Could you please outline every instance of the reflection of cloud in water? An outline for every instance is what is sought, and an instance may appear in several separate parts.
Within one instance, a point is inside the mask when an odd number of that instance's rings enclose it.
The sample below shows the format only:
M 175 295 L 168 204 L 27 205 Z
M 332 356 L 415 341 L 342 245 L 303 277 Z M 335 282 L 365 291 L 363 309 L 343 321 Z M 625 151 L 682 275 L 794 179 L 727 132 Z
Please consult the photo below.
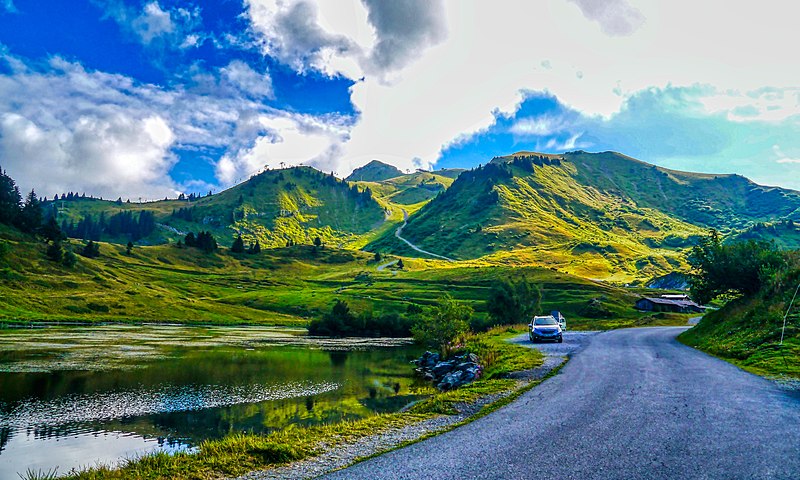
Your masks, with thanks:
M 8 426 L 20 428 L 44 424 L 52 425 L 113 419 L 159 413 L 194 410 L 299 397 L 320 394 L 336 390 L 341 385 L 331 382 L 312 382 L 308 381 L 266 385 L 212 385 L 168 386 L 159 389 L 101 393 L 89 395 L 70 395 L 51 400 L 33 400 L 21 402 L 11 407 L 9 412 L 0 412 L 0 427 Z

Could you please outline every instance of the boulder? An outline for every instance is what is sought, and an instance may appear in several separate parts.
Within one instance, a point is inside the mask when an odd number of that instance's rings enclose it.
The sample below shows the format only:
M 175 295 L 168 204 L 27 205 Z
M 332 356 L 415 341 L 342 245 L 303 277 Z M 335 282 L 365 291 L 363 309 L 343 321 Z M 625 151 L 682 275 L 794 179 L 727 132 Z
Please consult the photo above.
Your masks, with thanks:
M 439 353 L 425 352 L 420 358 L 412 362 L 417 365 L 416 372 L 426 380 L 432 382 L 441 390 L 452 390 L 475 380 L 481 376 L 482 372 L 482 366 L 478 363 L 478 359 L 477 355 L 470 353 L 452 357 L 452 360 L 440 361 Z
M 445 361 L 437 363 L 432 369 L 432 372 L 437 379 L 443 377 L 450 372 L 455 368 L 455 361 Z

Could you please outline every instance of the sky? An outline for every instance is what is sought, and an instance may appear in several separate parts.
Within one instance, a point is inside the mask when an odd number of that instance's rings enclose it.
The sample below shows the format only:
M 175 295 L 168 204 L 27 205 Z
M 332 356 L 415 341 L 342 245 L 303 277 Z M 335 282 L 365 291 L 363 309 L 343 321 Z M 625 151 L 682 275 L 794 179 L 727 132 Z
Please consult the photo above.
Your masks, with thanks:
M 73 191 L 111 198 L 154 199 L 186 192 L 220 191 L 263 169 L 303 164 L 342 176 L 375 158 L 405 170 L 478 166 L 495 156 L 525 150 L 555 153 L 574 150 L 617 151 L 651 163 L 679 170 L 742 174 L 761 184 L 800 189 L 800 69 L 796 23 L 800 6 L 792 1 L 650 0 L 507 0 L 499 1 L 435 0 L 0 0 L 0 166 L 26 190 L 34 187 L 41 197 Z

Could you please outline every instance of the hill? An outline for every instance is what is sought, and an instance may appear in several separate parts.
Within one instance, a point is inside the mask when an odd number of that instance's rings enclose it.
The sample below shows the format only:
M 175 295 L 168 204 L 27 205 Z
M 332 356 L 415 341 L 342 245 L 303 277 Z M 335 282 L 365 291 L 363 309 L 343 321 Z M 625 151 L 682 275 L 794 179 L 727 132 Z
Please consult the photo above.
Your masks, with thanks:
M 371 182 L 356 182 L 361 188 L 369 188 L 377 198 L 391 204 L 400 205 L 407 207 L 428 201 L 448 188 L 454 181 L 452 176 L 441 175 L 439 171 L 430 172 L 419 170 L 413 173 L 402 175 L 381 181 Z M 452 175 L 452 171 L 448 171 L 448 175 Z
M 487 261 L 550 266 L 591 278 L 608 278 L 625 281 L 655 277 L 684 267 L 683 252 L 709 227 L 731 232 L 735 228 L 744 228 L 757 222 L 800 214 L 800 193 L 784 189 L 759 186 L 740 176 L 695 174 L 664 169 L 612 152 L 593 154 L 580 151 L 557 155 L 522 152 L 494 159 L 487 165 L 461 174 L 445 192 L 435 198 L 410 217 L 402 236 L 425 249 L 459 259 L 481 258 Z M 406 247 L 387 234 L 371 244 L 367 249 L 406 252 Z
M 373 160 L 363 166 L 355 169 L 345 180 L 353 182 L 359 181 L 376 182 L 403 175 L 403 172 L 392 165 L 386 164 L 377 160 Z
M 372 254 L 328 247 L 318 249 L 305 245 L 270 249 L 257 254 L 232 254 L 227 248 L 208 254 L 193 248 L 180 248 L 175 245 L 137 246 L 127 255 L 124 246 L 100 242 L 100 257 L 90 259 L 78 256 L 77 264 L 71 269 L 47 260 L 43 242 L 0 224 L 0 322 L 62 322 L 145 321 L 218 324 L 249 323 L 305 326 L 310 318 L 319 318 L 337 300 L 345 300 L 355 312 L 406 313 L 411 304 L 425 308 L 434 305 L 445 292 L 475 308 L 478 326 L 486 321 L 486 297 L 498 279 L 526 277 L 543 288 L 543 308 L 563 310 L 574 328 L 607 328 L 658 323 L 663 320 L 636 311 L 631 307 L 637 296 L 623 289 L 538 267 L 481 266 L 467 262 L 460 264 L 405 258 L 403 270 L 377 268 L 393 258 L 375 262 Z M 82 242 L 72 240 L 72 248 L 77 251 Z
M 788 250 L 796 250 L 800 249 L 800 228 L 793 219 L 788 218 L 785 220 L 766 223 L 759 222 L 736 234 L 729 237 L 727 241 L 742 241 L 751 240 L 773 242 L 780 248 Z
M 265 171 L 240 184 L 215 195 L 142 203 L 115 202 L 96 199 L 75 197 L 68 200 L 51 201 L 45 207 L 54 209 L 59 224 L 74 237 L 125 243 L 132 237 L 125 228 L 101 228 L 100 223 L 108 226 L 115 215 L 127 214 L 138 220 L 144 211 L 153 215 L 154 227 L 143 233 L 140 244 L 157 244 L 179 239 L 189 231 L 210 230 L 223 245 L 228 245 L 240 233 L 248 245 L 258 240 L 262 247 L 280 247 L 289 244 L 309 244 L 317 237 L 328 244 L 343 244 L 382 225 L 385 218 L 384 209 L 373 197 L 371 191 L 357 188 L 341 180 L 308 167 L 296 167 L 286 169 Z M 86 226 L 88 216 L 93 225 Z
M 728 302 L 718 310 L 707 313 L 697 325 L 678 336 L 682 342 L 723 358 L 741 367 L 758 374 L 779 377 L 788 376 L 800 380 L 800 298 L 795 296 L 800 280 L 800 259 L 795 252 L 786 254 L 783 267 L 780 271 L 772 272 L 773 278 L 754 294 L 742 296 Z M 781 345 L 781 336 L 784 323 L 784 315 L 786 315 L 786 327 Z

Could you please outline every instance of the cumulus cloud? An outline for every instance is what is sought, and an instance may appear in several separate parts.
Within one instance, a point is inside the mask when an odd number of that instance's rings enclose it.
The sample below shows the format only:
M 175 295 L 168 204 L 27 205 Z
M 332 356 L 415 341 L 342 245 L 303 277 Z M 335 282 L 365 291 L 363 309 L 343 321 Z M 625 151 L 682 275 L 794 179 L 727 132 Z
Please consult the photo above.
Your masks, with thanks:
M 797 68 L 789 68 L 776 45 L 791 44 L 794 32 L 791 16 L 781 15 L 777 5 L 727 18 L 726 22 L 712 21 L 727 4 L 721 0 L 698 3 L 685 0 L 637 3 L 636 9 L 624 1 L 593 1 L 470 3 L 445 0 L 443 12 L 431 7 L 438 21 L 423 22 L 432 31 L 447 33 L 440 36 L 415 36 L 413 24 L 390 21 L 404 17 L 372 10 L 388 2 L 364 2 L 366 19 L 351 2 L 319 2 L 314 24 L 324 26 L 329 35 L 341 35 L 360 47 L 363 56 L 354 70 L 343 69 L 339 56 L 315 56 L 321 72 L 340 72 L 358 81 L 351 89 L 351 101 L 360 114 L 345 143 L 338 171 L 345 172 L 378 157 L 403 169 L 436 164 L 443 150 L 491 127 L 499 114 L 512 115 L 528 91 L 548 92 L 579 113 L 602 120 L 614 117 L 635 132 L 642 115 L 648 115 L 643 98 L 651 88 L 690 87 L 699 83 L 710 86 L 709 91 L 679 98 L 663 94 L 662 110 L 689 113 L 684 124 L 695 123 L 686 133 L 699 140 L 698 151 L 725 144 L 728 133 L 714 132 L 715 120 L 721 115 L 744 123 L 787 120 L 797 109 L 797 93 L 786 89 L 796 84 Z M 378 72 L 371 71 L 364 59 L 376 59 L 383 31 L 381 18 L 424 45 L 383 64 L 396 67 L 389 82 Z M 542 142 L 543 147 L 580 147 L 589 143 L 578 127 Z M 677 152 L 690 143 L 669 134 L 671 125 L 663 120 L 663 152 Z M 547 126 L 530 120 L 515 127 L 518 135 Z M 373 28 L 372 45 L 357 35 L 365 27 Z M 764 92 L 753 98 L 752 94 L 767 85 L 775 86 L 782 93 Z M 344 10 L 352 11 L 350 24 L 337 18 Z M 586 28 L 586 17 L 600 23 L 601 29 Z M 635 41 L 619 40 L 624 35 L 635 37 Z M 361 21 L 361 30 L 352 25 Z
M 9 172 L 26 188 L 36 187 L 41 194 L 77 190 L 82 190 L 108 196 L 115 194 L 142 196 L 173 194 L 176 187 L 167 174 L 176 159 L 170 150 L 175 140 L 174 132 L 162 116 L 138 102 L 125 100 L 135 87 L 128 79 L 112 75 L 87 73 L 81 67 L 55 60 L 51 66 L 59 71 L 48 74 L 26 71 L 0 77 L 0 156 Z
M 227 66 L 220 70 L 222 78 L 244 95 L 256 98 L 274 98 L 272 83 L 271 79 L 268 73 L 263 73 L 257 72 L 244 62 L 240 60 L 234 60 Z
M 343 118 L 331 117 L 317 118 L 312 116 L 274 111 L 251 117 L 243 126 L 240 132 L 242 140 L 256 138 L 250 143 L 240 142 L 240 148 L 232 149 L 217 162 L 216 167 L 217 178 L 225 185 L 236 183 L 264 167 L 279 168 L 304 164 L 313 166 L 324 171 L 336 171 L 341 157 L 341 146 L 346 140 L 349 128 L 348 121 Z M 252 137 L 254 132 L 258 132 L 258 136 Z
M 196 74 L 195 83 L 185 87 L 164 88 L 136 82 L 127 76 L 85 70 L 81 65 L 55 57 L 45 65 L 31 65 L 0 51 L 0 61 L 6 63 L 11 72 L 0 76 L 0 155 L 4 167 L 26 188 L 35 187 L 44 194 L 79 190 L 109 197 L 123 196 L 155 198 L 171 195 L 185 187 L 174 182 L 168 174 L 177 160 L 175 149 L 225 153 L 217 168 L 219 182 L 225 186 L 273 161 L 294 164 L 317 158 L 320 165 L 330 165 L 324 154 L 345 141 L 349 119 L 333 116 L 316 117 L 281 111 L 265 106 L 261 100 L 272 95 L 271 80 L 266 72 L 258 72 L 237 60 L 215 71 Z
M 328 32 L 319 25 L 318 5 L 314 2 L 307 0 L 286 1 L 280 0 L 247 0 L 249 18 L 256 33 L 260 36 L 264 53 L 290 66 L 301 73 L 311 68 L 333 75 L 338 72 L 330 69 L 330 62 L 333 57 L 341 57 L 361 54 L 358 45 L 346 36 Z
M 568 0 L 577 5 L 587 19 L 598 22 L 603 32 L 612 36 L 628 36 L 634 33 L 645 22 L 645 18 L 641 11 L 632 6 L 625 0 Z
M 369 55 L 367 67 L 368 71 L 387 72 L 406 66 L 421 55 L 426 49 L 443 41 L 447 35 L 447 27 L 444 5 L 441 0 L 414 0 L 400 1 L 362 0 L 368 10 L 368 20 L 375 29 L 377 40 Z
M 130 6 L 121 0 L 92 0 L 105 10 L 105 17 L 113 20 L 119 24 L 122 30 L 132 35 L 145 45 L 150 45 L 157 42 L 182 48 L 189 48 L 197 45 L 200 37 L 195 33 L 189 33 L 200 24 L 200 12 L 198 8 L 191 9 L 183 8 L 164 9 L 156 0 L 146 3 L 140 8 Z
M 368 74 L 383 78 L 412 62 L 428 48 L 441 42 L 446 36 L 447 28 L 443 0 L 410 0 L 394 2 L 363 0 L 361 4 L 357 2 L 317 2 L 310 0 L 247 0 L 247 12 L 253 29 L 261 39 L 263 52 L 301 72 L 313 69 L 333 76 L 339 74 L 356 79 Z

